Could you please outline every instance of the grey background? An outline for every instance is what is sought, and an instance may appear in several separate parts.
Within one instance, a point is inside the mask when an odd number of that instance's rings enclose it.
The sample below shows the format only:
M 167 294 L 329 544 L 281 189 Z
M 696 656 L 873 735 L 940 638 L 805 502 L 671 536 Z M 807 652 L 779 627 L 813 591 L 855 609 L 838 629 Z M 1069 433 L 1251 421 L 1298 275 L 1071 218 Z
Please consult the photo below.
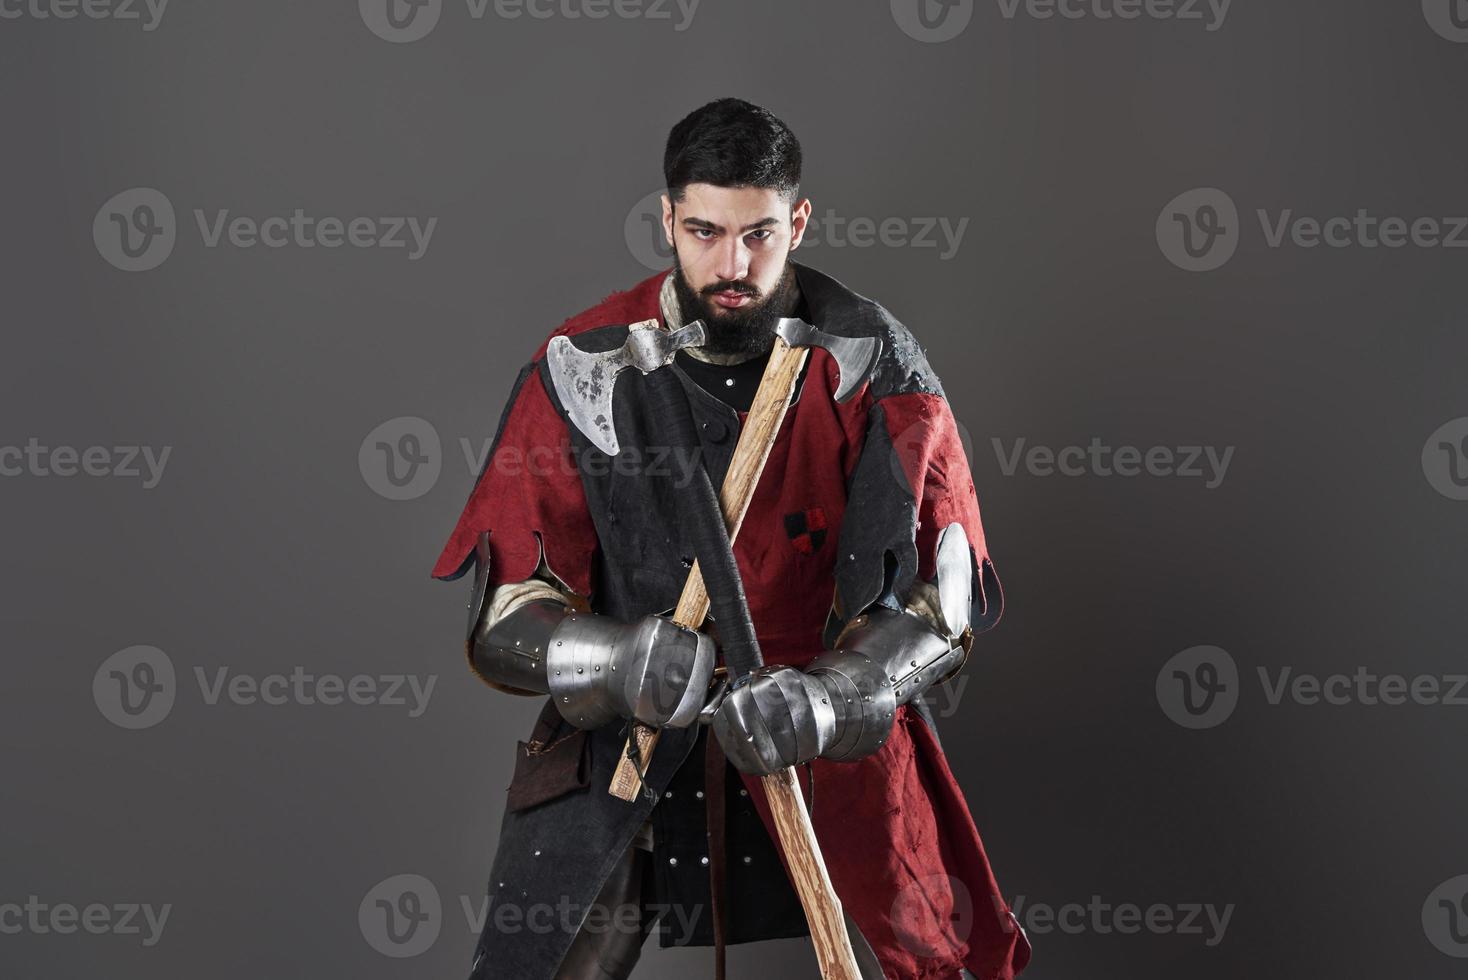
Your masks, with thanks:
M 990 0 L 955 39 L 923 44 L 903 33 L 887 4 L 703 1 L 686 31 L 675 20 L 471 17 L 459 0 L 422 41 L 388 44 L 338 3 L 177 3 L 153 31 L 118 20 L 0 19 L 5 383 L 0 388 L 0 444 L 174 447 L 162 481 L 27 473 L 0 479 L 4 569 L 0 902 L 173 904 L 161 942 L 145 949 L 137 936 L 0 934 L 0 971 L 8 977 L 460 977 L 473 949 L 457 898 L 482 896 L 515 739 L 527 733 L 538 704 L 494 695 L 467 675 L 460 656 L 465 587 L 427 577 L 474 479 L 458 441 L 489 439 L 518 366 L 561 319 L 648 275 L 623 236 L 630 208 L 659 183 L 662 144 L 671 123 L 706 100 L 731 93 L 771 107 L 802 139 L 816 215 L 970 219 L 959 250 L 819 245 L 796 256 L 886 304 L 925 344 L 967 434 L 986 527 L 1010 605 L 977 649 L 957 712 L 939 724 L 1006 895 L 1037 903 L 1235 904 L 1223 943 L 1199 935 L 1036 932 L 1031 977 L 1460 976 L 1462 964 L 1433 947 L 1421 917 L 1429 892 L 1468 869 L 1462 826 L 1464 707 L 1268 704 L 1255 670 L 1444 674 L 1462 670 L 1465 504 L 1435 490 L 1420 461 L 1430 433 L 1464 414 L 1463 251 L 1268 246 L 1254 213 L 1464 215 L 1462 93 L 1468 48 L 1437 35 L 1416 3 L 1236 0 L 1219 31 L 1196 21 L 1009 18 Z M 192 209 L 266 217 L 300 207 L 313 215 L 438 217 L 430 250 L 204 247 Z M 206 704 L 194 670 L 437 675 L 429 707 Z M 1063 447 L 1098 437 L 1110 445 L 1236 447 L 1226 480 L 1005 474 L 991 440 Z M 178 245 L 158 269 L 128 274 L 103 261 L 90 230 L 102 202 L 131 187 L 157 187 L 178 209 Z M 1238 252 L 1217 272 L 1183 272 L 1162 254 L 1153 227 L 1168 200 L 1197 186 L 1226 190 L 1241 214 Z M 381 956 L 358 929 L 357 906 L 378 881 L 407 872 L 433 880 L 446 906 L 440 938 L 411 960 Z M 107 721 L 90 692 L 103 660 L 136 643 L 160 647 L 179 671 L 176 706 L 157 726 L 130 732 Z M 1185 730 L 1161 709 L 1155 681 L 1169 657 L 1205 643 L 1227 649 L 1241 671 L 1239 707 L 1217 728 Z M 397 502 L 376 492 L 355 459 L 374 427 L 404 415 L 428 420 L 443 440 L 442 474 L 427 494 Z M 811 976 L 802 942 L 737 948 L 733 976 Z M 648 947 L 638 978 L 706 975 L 710 953 Z

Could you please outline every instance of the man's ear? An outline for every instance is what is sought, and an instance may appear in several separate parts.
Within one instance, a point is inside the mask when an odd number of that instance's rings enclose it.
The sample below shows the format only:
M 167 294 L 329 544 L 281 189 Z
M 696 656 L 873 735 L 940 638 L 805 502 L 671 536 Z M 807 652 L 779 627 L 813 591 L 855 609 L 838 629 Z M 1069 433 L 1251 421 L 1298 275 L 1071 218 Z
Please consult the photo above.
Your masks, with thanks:
M 673 205 L 668 194 L 661 194 L 662 213 L 662 225 L 665 235 L 665 241 L 670 248 L 674 246 L 673 231 Z
M 797 248 L 801 242 L 808 222 L 812 207 L 810 198 L 803 198 L 793 207 L 791 220 L 792 228 L 791 250 Z

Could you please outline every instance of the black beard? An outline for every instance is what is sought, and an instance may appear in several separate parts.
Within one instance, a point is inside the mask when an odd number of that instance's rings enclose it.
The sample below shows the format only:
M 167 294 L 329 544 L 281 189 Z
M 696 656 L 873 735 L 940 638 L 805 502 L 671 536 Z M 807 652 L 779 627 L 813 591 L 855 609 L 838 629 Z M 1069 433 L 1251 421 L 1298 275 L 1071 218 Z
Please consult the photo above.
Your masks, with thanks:
M 718 281 L 696 294 L 688 282 L 675 252 L 673 273 L 675 292 L 684 323 L 702 319 L 706 327 L 707 341 L 702 349 L 715 355 L 745 355 L 750 357 L 766 354 L 772 349 L 778 320 L 790 314 L 797 287 L 793 266 L 787 261 L 780 279 L 768 296 L 760 301 L 756 288 L 744 281 Z M 740 308 L 732 309 L 717 306 L 712 299 L 713 293 L 735 291 L 756 297 L 756 301 Z

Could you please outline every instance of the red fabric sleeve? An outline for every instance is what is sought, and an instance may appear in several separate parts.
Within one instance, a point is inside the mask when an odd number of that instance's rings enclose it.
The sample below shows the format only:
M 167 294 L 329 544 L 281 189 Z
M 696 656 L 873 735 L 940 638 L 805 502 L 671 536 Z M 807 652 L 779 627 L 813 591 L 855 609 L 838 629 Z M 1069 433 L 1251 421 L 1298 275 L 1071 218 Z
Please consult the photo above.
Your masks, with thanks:
M 530 578 L 539 560 L 538 534 L 551 571 L 579 595 L 590 595 L 593 561 L 598 541 L 572 451 L 567 426 L 556 412 L 546 392 L 537 367 L 521 384 L 481 475 L 432 573 L 438 579 L 453 579 L 466 572 L 479 532 L 489 531 L 490 560 L 489 587 Z
M 958 426 L 946 398 L 941 394 L 913 393 L 888 396 L 881 400 L 896 465 L 900 466 L 917 503 L 918 523 L 916 533 L 919 578 L 931 582 L 935 571 L 938 534 L 953 521 L 962 524 L 974 553 L 976 580 L 983 592 L 985 614 L 991 626 L 1002 606 L 1002 595 L 989 556 L 972 475 Z

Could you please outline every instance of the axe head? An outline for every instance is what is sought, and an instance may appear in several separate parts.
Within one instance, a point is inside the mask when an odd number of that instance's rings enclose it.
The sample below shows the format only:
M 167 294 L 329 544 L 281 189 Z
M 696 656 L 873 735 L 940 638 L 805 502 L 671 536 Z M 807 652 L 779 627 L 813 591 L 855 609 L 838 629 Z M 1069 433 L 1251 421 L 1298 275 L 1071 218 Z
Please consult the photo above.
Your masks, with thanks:
M 671 332 L 659 328 L 655 318 L 630 325 L 626 343 L 615 351 L 589 352 L 577 348 L 567 336 L 554 337 L 549 343 L 546 357 L 553 385 L 572 422 L 596 446 L 609 456 L 615 456 L 620 448 L 613 422 L 613 399 L 617 374 L 631 367 L 645 374 L 669 364 L 679 349 L 705 345 L 707 330 L 700 319 Z M 837 402 L 849 399 L 873 370 L 882 349 L 881 341 L 875 337 L 849 338 L 827 333 L 797 318 L 780 318 L 776 333 L 789 347 L 821 347 L 836 361 L 840 380 L 835 396 Z
M 821 347 L 835 360 L 838 367 L 839 384 L 834 396 L 836 401 L 842 402 L 850 398 L 874 368 L 882 349 L 881 341 L 876 337 L 855 338 L 843 337 L 824 332 L 797 318 L 781 318 L 776 331 L 777 335 L 791 347 Z
M 655 318 L 630 325 L 627 340 L 621 348 L 604 352 L 587 352 L 576 347 L 566 335 L 554 337 L 548 344 L 546 358 L 554 387 L 570 419 L 591 442 L 609 456 L 616 456 L 620 448 L 613 423 L 613 397 L 616 378 L 625 369 L 634 368 L 645 374 L 668 364 L 679 349 L 706 344 L 706 331 L 702 321 L 694 321 L 672 332 L 660 329 Z

